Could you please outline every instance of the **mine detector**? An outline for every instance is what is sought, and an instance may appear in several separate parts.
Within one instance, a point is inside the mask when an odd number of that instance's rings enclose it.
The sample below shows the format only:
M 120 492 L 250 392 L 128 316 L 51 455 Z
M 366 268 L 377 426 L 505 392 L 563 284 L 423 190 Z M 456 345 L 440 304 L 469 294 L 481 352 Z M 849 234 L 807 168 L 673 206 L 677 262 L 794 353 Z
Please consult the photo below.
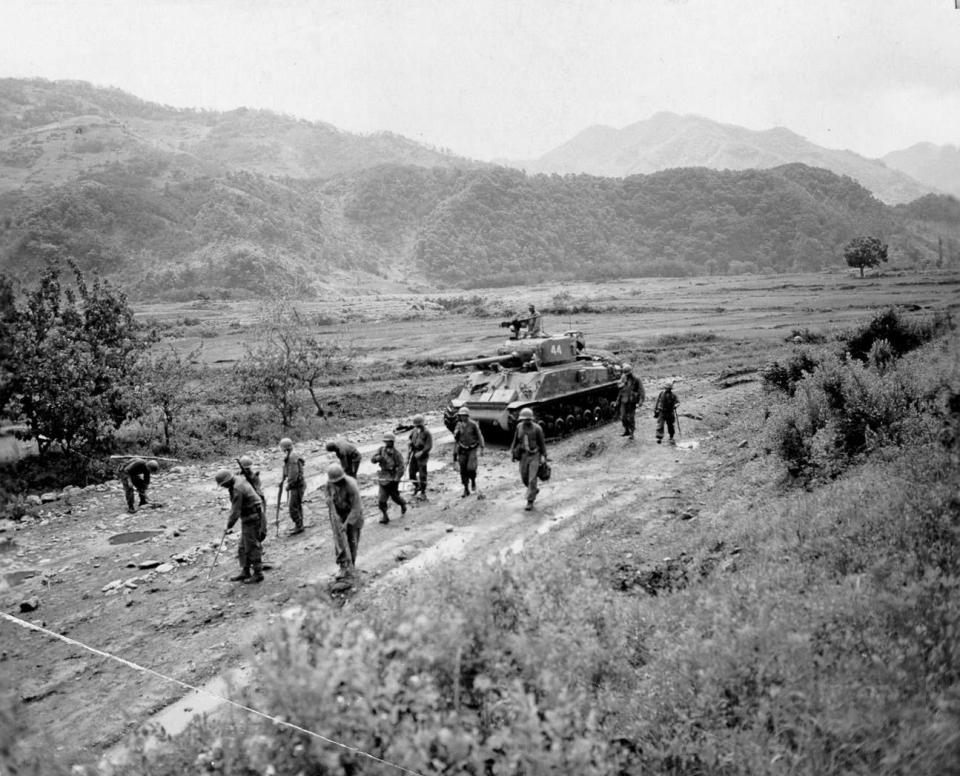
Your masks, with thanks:
M 444 424 L 452 431 L 456 426 L 458 409 L 465 406 L 484 431 L 513 433 L 521 409 L 530 408 L 548 437 L 559 437 L 578 429 L 599 425 L 613 418 L 622 370 L 619 362 L 610 352 L 587 350 L 583 332 L 569 329 L 559 336 L 513 337 L 500 347 L 497 355 L 447 363 L 448 368 L 479 368 L 469 374 L 460 393 L 453 398 L 444 413 Z

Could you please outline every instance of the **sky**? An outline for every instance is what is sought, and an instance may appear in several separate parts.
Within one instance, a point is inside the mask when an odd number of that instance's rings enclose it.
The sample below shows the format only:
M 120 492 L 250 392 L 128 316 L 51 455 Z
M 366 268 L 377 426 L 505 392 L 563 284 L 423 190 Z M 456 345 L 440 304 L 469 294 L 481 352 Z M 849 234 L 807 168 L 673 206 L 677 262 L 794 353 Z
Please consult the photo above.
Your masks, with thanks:
M 691 114 L 759 130 L 782 125 L 828 148 L 848 148 L 871 158 L 924 141 L 960 145 L 960 15 L 957 0 L 0 0 L 0 76 L 82 80 L 123 89 L 141 98 L 173 106 L 229 110 L 237 107 L 262 108 L 363 133 L 386 130 L 476 159 L 535 159 L 593 124 L 621 128 L 662 111 Z

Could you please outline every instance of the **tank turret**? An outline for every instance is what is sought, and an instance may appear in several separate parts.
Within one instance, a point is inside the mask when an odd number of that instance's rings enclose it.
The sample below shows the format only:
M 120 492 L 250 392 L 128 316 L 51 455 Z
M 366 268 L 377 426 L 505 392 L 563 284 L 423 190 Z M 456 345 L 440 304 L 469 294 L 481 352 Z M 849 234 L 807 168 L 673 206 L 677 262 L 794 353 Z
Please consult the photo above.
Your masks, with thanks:
M 506 341 L 497 355 L 450 362 L 446 365 L 452 368 L 473 367 L 462 389 L 445 410 L 445 423 L 451 430 L 455 427 L 458 410 L 465 405 L 470 411 L 471 418 L 480 422 L 486 431 L 513 432 L 520 409 L 530 408 L 549 436 L 559 436 L 576 429 L 595 425 L 612 419 L 621 371 L 620 364 L 610 353 L 587 350 L 583 332 L 572 330 L 557 336 L 515 337 Z

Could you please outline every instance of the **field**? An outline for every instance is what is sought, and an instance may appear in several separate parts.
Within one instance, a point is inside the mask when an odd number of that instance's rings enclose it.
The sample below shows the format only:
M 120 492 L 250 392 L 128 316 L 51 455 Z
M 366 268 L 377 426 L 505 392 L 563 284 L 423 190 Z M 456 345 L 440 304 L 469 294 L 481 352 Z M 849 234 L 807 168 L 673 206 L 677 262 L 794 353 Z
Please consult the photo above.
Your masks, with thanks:
M 209 573 L 226 518 L 226 498 L 211 477 L 243 450 L 224 450 L 222 457 L 164 468 L 150 492 L 161 507 L 126 515 L 118 483 L 93 486 L 43 504 L 33 520 L 5 524 L 0 552 L 0 602 L 4 611 L 193 686 L 219 688 L 228 673 L 250 676 L 277 632 L 319 610 L 363 616 L 381 600 L 411 598 L 443 578 L 498 564 L 540 563 L 547 557 L 590 572 L 608 589 L 631 590 L 653 571 L 667 578 L 680 567 L 721 569 L 720 584 L 735 586 L 755 544 L 750 532 L 779 494 L 781 472 L 765 465 L 759 438 L 766 401 L 757 372 L 769 361 L 786 359 L 811 338 L 827 341 L 895 305 L 907 319 L 960 310 L 960 273 L 869 276 L 834 274 L 643 281 L 575 286 L 538 286 L 478 291 L 479 309 L 468 315 L 441 295 L 391 294 L 338 298 L 301 307 L 312 327 L 354 347 L 364 380 L 324 388 L 325 400 L 352 401 L 353 413 L 324 418 L 321 438 L 297 439 L 309 476 L 305 535 L 277 538 L 272 525 L 281 454 L 273 447 L 251 450 L 270 501 L 271 531 L 264 548 L 270 570 L 260 586 L 238 586 L 226 580 L 235 572 L 236 536 L 228 537 L 215 569 Z M 444 399 L 461 379 L 435 365 L 445 360 L 493 353 L 504 338 L 498 320 L 532 302 L 544 311 L 547 330 L 582 329 L 589 345 L 609 349 L 634 362 L 647 389 L 636 443 L 622 439 L 615 424 L 582 432 L 551 445 L 554 477 L 544 485 L 534 513 L 526 513 L 516 466 L 503 446 L 489 446 L 480 462 L 479 493 L 463 500 L 451 460 L 451 438 L 439 422 Z M 106 755 L 122 760 L 117 745 L 151 719 L 178 733 L 196 714 L 220 708 L 181 686 L 4 621 L 0 623 L 0 658 L 16 696 L 10 715 L 22 727 L 18 752 L 58 767 L 97 762 Z M 330 458 L 322 446 L 325 438 L 346 431 L 366 455 L 360 478 L 367 519 L 361 543 L 359 589 L 346 598 L 330 586 L 335 567 L 324 506 L 319 493 Z M 377 523 L 374 466 L 368 462 L 382 433 L 406 422 L 414 411 L 423 411 L 436 435 L 428 499 L 384 526 Z M 203 360 L 226 369 L 255 337 L 263 305 L 198 303 L 141 307 L 139 317 L 162 323 L 172 344 L 184 353 L 203 343 Z M 681 431 L 675 446 L 654 444 L 651 408 L 659 385 L 673 380 L 680 404 Z M 690 607 L 699 607 L 695 590 L 685 591 Z M 38 606 L 20 615 L 21 604 L 34 598 Z M 270 700 L 268 688 L 258 686 L 260 702 Z

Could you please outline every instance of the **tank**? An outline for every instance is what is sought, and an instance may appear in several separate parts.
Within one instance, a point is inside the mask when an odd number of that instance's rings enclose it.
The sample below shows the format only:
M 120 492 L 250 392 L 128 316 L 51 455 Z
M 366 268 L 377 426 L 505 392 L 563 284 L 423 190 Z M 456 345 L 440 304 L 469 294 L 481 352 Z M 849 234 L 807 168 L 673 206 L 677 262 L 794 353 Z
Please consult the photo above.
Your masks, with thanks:
M 479 422 L 484 432 L 513 433 L 521 409 L 530 408 L 548 437 L 559 437 L 576 430 L 602 424 L 613 418 L 622 370 L 619 362 L 611 353 L 587 349 L 583 332 L 570 329 L 559 336 L 513 337 L 500 347 L 497 355 L 447 363 L 448 368 L 475 368 L 468 376 L 462 389 L 451 401 L 444 413 L 445 426 L 453 431 L 460 407 L 467 406 L 471 418 Z M 507 321 L 500 326 L 511 326 L 514 322 Z

